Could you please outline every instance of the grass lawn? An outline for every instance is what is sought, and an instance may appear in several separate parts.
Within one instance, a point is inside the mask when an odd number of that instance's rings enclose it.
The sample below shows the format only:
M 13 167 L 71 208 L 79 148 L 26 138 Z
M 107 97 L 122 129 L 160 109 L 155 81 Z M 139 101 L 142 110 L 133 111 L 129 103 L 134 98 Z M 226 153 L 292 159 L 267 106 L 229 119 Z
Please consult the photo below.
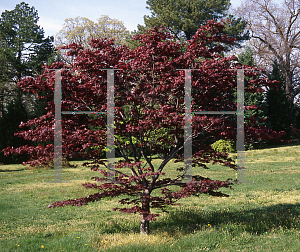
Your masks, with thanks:
M 246 180 L 255 182 L 235 185 L 233 190 L 221 189 L 231 196 L 227 198 L 220 198 L 204 195 L 179 200 L 181 207 L 169 207 L 170 214 L 162 213 L 156 222 L 150 222 L 151 235 L 139 235 L 140 216 L 111 211 L 113 207 L 119 207 L 118 199 L 108 199 L 92 203 L 87 206 L 75 207 L 70 206 L 61 208 L 47 209 L 47 205 L 55 201 L 81 197 L 97 192 L 85 189 L 81 184 L 90 180 L 97 173 L 81 167 L 63 169 L 63 179 L 70 183 L 46 183 L 53 180 L 54 174 L 53 170 L 30 170 L 21 165 L 0 165 L 0 252 L 27 251 L 31 252 L 42 251 L 84 251 L 154 251 L 259 251 L 300 251 L 300 145 L 291 145 L 283 147 L 246 151 Z M 227 167 L 217 166 L 211 166 L 211 170 L 193 169 L 193 173 L 219 180 L 235 179 L 235 172 Z M 174 168 L 184 165 L 170 163 L 166 169 L 167 174 L 177 174 Z M 155 165 L 159 164 L 161 160 L 155 159 Z M 79 164 L 83 162 L 72 162 Z

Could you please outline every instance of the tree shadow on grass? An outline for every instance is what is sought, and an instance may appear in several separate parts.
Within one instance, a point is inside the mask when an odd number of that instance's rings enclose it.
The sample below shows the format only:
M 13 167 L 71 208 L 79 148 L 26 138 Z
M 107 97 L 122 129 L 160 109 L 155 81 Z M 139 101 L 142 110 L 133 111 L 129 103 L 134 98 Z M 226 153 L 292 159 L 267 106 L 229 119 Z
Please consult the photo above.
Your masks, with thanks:
M 9 169 L 1 169 L 0 167 L 0 172 L 13 172 L 26 170 L 26 168 L 22 169 L 13 169 L 15 170 Z
M 181 208 L 177 210 L 173 210 L 163 218 L 159 218 L 159 220 L 150 222 L 150 231 L 153 235 L 158 231 L 167 232 L 170 236 L 179 235 L 187 235 L 199 230 L 204 230 L 213 227 L 221 230 L 225 228 L 232 233 L 245 231 L 252 234 L 262 234 L 273 230 L 286 229 L 300 229 L 300 204 L 280 204 L 271 206 L 244 210 L 245 209 L 238 209 L 208 210 L 203 210 L 200 208 Z M 126 233 L 128 232 L 139 233 L 139 222 L 125 222 L 121 220 L 111 222 L 107 225 L 101 227 L 101 233 Z
M 259 143 L 255 143 L 254 146 L 254 150 L 260 150 L 274 148 L 289 147 L 300 146 L 300 143 L 296 141 L 293 141 L 289 144 L 273 144 Z
M 252 234 L 262 234 L 269 231 L 281 229 L 292 229 L 290 228 L 300 229 L 300 222 L 299 218 L 300 214 L 300 204 L 278 204 L 276 205 L 244 210 L 245 209 L 233 210 L 233 209 L 209 211 L 205 211 L 201 209 L 182 209 L 176 210 L 170 213 L 167 218 L 156 223 L 152 223 L 152 230 L 162 229 L 171 234 L 176 230 L 180 231 L 181 233 L 188 234 L 196 230 L 202 230 L 211 227 L 219 229 L 226 227 L 228 231 L 245 231 Z

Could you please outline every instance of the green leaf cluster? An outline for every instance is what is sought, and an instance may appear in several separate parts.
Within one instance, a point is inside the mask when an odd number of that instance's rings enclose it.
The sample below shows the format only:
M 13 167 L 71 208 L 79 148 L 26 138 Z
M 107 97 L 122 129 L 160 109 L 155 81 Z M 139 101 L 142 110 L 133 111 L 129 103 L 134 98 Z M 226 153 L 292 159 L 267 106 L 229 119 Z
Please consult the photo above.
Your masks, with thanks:
M 223 152 L 227 153 L 231 153 L 235 152 L 235 150 L 234 146 L 232 142 L 227 140 L 219 140 L 215 142 L 211 145 L 214 150 L 218 152 L 225 153 Z
M 238 60 L 241 65 L 245 65 L 254 66 L 255 64 L 253 56 L 253 51 L 251 47 L 249 46 L 245 46 L 245 48 L 238 56 Z

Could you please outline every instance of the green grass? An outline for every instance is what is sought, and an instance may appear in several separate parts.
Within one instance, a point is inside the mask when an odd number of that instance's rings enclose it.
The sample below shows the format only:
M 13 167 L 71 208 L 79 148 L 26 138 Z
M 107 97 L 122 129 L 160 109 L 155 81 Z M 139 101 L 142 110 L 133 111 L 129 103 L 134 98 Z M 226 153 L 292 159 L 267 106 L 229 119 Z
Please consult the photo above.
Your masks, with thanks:
M 81 197 L 91 194 L 97 191 L 84 189 L 81 184 L 88 181 L 96 173 L 81 167 L 63 169 L 63 180 L 70 183 L 46 183 L 53 180 L 53 170 L 30 170 L 21 165 L 4 165 L 0 167 L 0 252 L 21 251 L 156 251 L 291 251 L 300 251 L 300 194 L 299 145 L 289 146 L 249 151 L 246 152 L 246 180 L 255 182 L 235 185 L 234 190 L 224 189 L 222 191 L 231 195 L 227 198 L 218 198 L 205 195 L 180 200 L 181 207 L 170 207 L 170 214 L 162 213 L 156 222 L 150 222 L 151 234 L 147 236 L 139 234 L 140 215 L 115 212 L 110 209 L 120 206 L 117 199 L 108 199 L 93 203 L 87 206 L 77 207 L 68 206 L 63 208 L 47 209 L 47 205 L 55 201 Z M 198 173 L 203 176 L 207 176 L 213 179 L 225 180 L 229 177 L 235 179 L 235 172 L 227 167 L 217 166 L 210 166 L 211 170 L 193 169 L 194 174 Z M 170 163 L 166 169 L 167 174 L 177 174 L 173 171 L 182 164 Z M 159 165 L 160 159 L 155 159 L 155 165 Z M 78 164 L 82 162 L 72 162 Z

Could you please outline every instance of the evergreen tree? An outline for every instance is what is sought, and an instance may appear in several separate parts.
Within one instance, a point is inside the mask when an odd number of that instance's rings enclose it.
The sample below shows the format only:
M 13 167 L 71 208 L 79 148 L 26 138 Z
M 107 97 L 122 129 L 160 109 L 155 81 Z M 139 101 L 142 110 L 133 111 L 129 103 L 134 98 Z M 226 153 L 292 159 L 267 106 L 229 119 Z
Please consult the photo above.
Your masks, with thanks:
M 244 51 L 239 54 L 238 56 L 238 60 L 241 65 L 245 65 L 254 66 L 255 64 L 253 56 L 253 51 L 251 47 L 249 46 L 245 46 L 245 47 Z
M 39 19 L 38 14 L 34 7 L 30 7 L 24 2 L 16 5 L 15 9 L 8 11 L 7 10 L 1 14 L 0 23 L 0 32 L 1 46 L 7 56 L 9 62 L 13 69 L 9 71 L 10 75 L 10 79 L 14 79 L 16 82 L 25 76 L 34 76 L 40 73 L 42 64 L 47 62 L 48 57 L 52 54 L 54 48 L 52 44 L 54 39 L 53 36 L 51 37 L 44 38 L 44 30 L 38 26 L 37 23 Z
M 281 82 L 278 85 L 278 89 L 269 89 L 267 92 L 267 108 L 266 113 L 268 117 L 268 120 L 272 129 L 278 131 L 282 130 L 287 132 L 287 137 L 290 137 L 290 129 L 291 121 L 289 116 L 290 114 L 290 107 L 285 91 L 285 80 L 284 76 L 276 59 L 275 58 L 273 65 L 273 69 L 271 73 L 269 78 L 272 80 L 277 80 Z
M 260 92 L 255 93 L 245 92 L 245 97 L 244 95 L 245 101 L 245 106 L 249 106 L 254 105 L 261 109 L 253 110 L 246 110 L 244 114 L 253 116 L 257 117 L 258 124 L 263 126 L 267 126 L 263 123 L 262 119 L 266 116 L 264 116 L 263 106 L 264 94 L 263 92 L 258 93 Z M 238 60 L 241 65 L 254 66 L 256 66 L 255 65 L 252 48 L 248 46 L 246 46 L 243 52 L 238 55 Z
M 167 28 L 176 39 L 181 40 L 190 40 L 197 30 L 202 25 L 206 25 L 207 20 L 211 20 L 229 19 L 225 22 L 226 26 L 223 32 L 230 37 L 237 38 L 236 46 L 242 41 L 250 38 L 248 33 L 243 34 L 246 26 L 246 23 L 239 18 L 237 19 L 231 15 L 227 16 L 227 12 L 231 4 L 229 0 L 148 0 L 146 8 L 151 10 L 151 16 L 145 15 L 144 20 L 145 26 L 138 25 L 138 30 L 136 33 L 140 34 L 153 27 L 156 26 L 160 27 L 162 25 Z
M 9 91 L 6 85 L 9 82 L 10 78 L 9 72 L 10 66 L 8 62 L 6 53 L 5 52 L 1 46 L 0 48 L 0 117 L 1 119 L 4 109 L 4 98 L 8 98 L 6 97 L 9 96 Z
M 10 11 L 7 10 L 2 13 L 0 19 L 0 42 L 1 46 L 0 55 L 1 60 L 0 67 L 1 72 L 0 77 L 0 95 L 2 108 L 11 101 L 16 94 L 16 83 L 24 77 L 27 76 L 36 76 L 41 74 L 43 64 L 48 62 L 48 58 L 52 55 L 54 50 L 53 43 L 54 37 L 49 37 L 45 38 L 43 29 L 37 24 L 39 19 L 38 14 L 34 7 L 29 7 L 27 3 L 23 2 L 17 5 L 14 9 Z M 27 107 L 29 107 L 33 99 L 27 96 L 23 96 L 24 100 L 26 98 Z
M 255 118 L 257 124 L 264 127 L 268 127 L 269 126 L 265 119 L 266 117 L 265 112 L 265 108 L 264 102 L 265 96 L 263 92 L 259 92 L 253 93 L 249 92 L 245 92 L 244 95 L 244 103 L 245 107 L 254 105 L 259 109 L 251 110 L 245 110 L 245 117 L 247 118 L 251 116 L 251 117 Z M 249 46 L 245 46 L 244 50 L 238 55 L 238 61 L 240 65 L 245 66 L 255 66 L 255 63 L 253 55 L 253 51 L 251 47 Z M 246 145 L 246 148 L 252 148 L 252 144 L 248 145 Z M 249 78 L 245 76 L 245 78 L 248 82 L 250 80 Z M 244 122 L 248 125 L 250 123 L 247 121 Z
M 13 134 L 19 131 L 19 126 L 21 122 L 27 122 L 29 118 L 22 98 L 22 92 L 19 87 L 16 91 L 16 95 L 12 101 L 10 101 L 4 110 L 3 116 L 0 120 L 0 149 L 1 149 L 7 146 L 15 146 L 13 147 L 21 146 L 25 144 L 29 144 L 30 142 L 23 139 Z M 21 155 L 13 154 L 15 155 L 5 157 L 1 151 L 0 154 L 0 163 L 8 164 L 15 163 L 19 163 L 25 161 L 28 155 Z

